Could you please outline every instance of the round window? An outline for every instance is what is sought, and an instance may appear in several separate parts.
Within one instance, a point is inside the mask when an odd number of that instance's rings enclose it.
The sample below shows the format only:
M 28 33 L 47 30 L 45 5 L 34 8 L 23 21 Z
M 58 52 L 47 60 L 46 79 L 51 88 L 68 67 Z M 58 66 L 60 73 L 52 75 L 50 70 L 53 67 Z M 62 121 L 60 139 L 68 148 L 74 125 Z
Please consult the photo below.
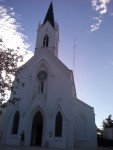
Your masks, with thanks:
M 37 74 L 37 78 L 40 82 L 44 82 L 47 78 L 48 75 L 46 71 L 41 71 Z

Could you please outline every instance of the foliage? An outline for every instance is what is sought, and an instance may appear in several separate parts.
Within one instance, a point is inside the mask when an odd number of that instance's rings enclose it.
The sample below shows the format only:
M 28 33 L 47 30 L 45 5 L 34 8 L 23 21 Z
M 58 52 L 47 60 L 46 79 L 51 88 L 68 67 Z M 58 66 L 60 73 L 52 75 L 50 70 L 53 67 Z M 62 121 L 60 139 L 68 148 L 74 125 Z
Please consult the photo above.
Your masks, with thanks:
M 108 128 L 113 128 L 113 124 L 112 115 L 109 115 L 108 118 L 107 117 L 104 121 L 103 119 L 103 129 Z
M 8 97 L 9 93 L 12 92 L 14 96 L 10 101 L 10 103 L 15 104 L 15 101 L 17 101 L 20 99 L 15 96 L 16 94 L 16 89 L 18 88 L 16 84 L 14 85 L 16 86 L 12 86 L 12 83 L 15 77 L 16 77 L 16 83 L 17 81 L 18 85 L 22 85 L 23 87 L 24 83 L 20 82 L 20 80 L 17 76 L 17 71 L 19 67 L 18 68 L 18 63 L 21 63 L 23 60 L 23 56 L 19 54 L 19 48 L 17 48 L 17 50 L 10 49 L 5 47 L 3 44 L 2 38 L 0 41 L 0 102 L 1 108 L 3 108 L 7 106 L 7 103 L 4 103 Z M 19 75 L 19 70 L 18 73 Z

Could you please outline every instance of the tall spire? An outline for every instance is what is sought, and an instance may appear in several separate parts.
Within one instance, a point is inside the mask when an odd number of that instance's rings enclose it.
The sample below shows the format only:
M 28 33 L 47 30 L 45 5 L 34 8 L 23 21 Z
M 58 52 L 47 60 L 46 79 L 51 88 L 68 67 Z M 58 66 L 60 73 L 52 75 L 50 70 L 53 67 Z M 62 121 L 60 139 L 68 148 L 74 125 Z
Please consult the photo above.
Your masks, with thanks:
M 44 25 L 48 20 L 53 27 L 54 27 L 54 20 L 53 7 L 52 2 L 51 2 L 47 12 L 46 16 L 44 20 L 43 25 Z

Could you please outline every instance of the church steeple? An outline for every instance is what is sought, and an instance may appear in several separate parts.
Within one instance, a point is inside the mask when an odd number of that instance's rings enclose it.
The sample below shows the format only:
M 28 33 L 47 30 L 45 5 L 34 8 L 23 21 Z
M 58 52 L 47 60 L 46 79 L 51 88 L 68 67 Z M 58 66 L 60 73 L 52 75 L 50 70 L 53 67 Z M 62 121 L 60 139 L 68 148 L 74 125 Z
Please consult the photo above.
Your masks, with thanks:
M 52 2 L 51 2 L 49 7 L 47 11 L 47 14 L 45 15 L 44 22 L 41 24 L 39 24 L 37 32 L 37 37 L 36 42 L 35 53 L 40 50 L 45 49 L 52 52 L 57 58 L 58 56 L 58 51 L 59 35 L 59 28 L 58 23 L 54 21 L 53 5 Z
M 46 15 L 44 20 L 43 25 L 44 25 L 48 20 L 50 23 L 53 27 L 54 29 L 54 18 L 53 7 L 52 2 L 51 2 Z

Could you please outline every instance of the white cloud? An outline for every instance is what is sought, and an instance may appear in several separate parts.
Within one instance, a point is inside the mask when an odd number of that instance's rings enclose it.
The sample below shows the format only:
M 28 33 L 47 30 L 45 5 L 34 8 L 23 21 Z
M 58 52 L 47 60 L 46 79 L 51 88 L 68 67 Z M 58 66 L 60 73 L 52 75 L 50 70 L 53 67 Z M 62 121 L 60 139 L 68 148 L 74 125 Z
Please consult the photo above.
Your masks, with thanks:
M 3 6 L 0 6 L 0 39 L 4 40 L 3 41 L 3 44 L 8 48 L 16 49 L 19 48 L 19 52 L 22 54 L 24 54 L 26 50 L 29 50 L 28 49 L 30 45 L 25 41 L 27 41 L 27 37 L 22 33 L 22 28 L 21 24 L 19 24 L 15 18 L 15 13 L 12 7 L 11 7 L 8 9 Z M 26 57 L 30 57 L 30 56 L 33 53 L 28 51 L 28 54 L 31 54 L 28 56 Z
M 18 66 L 20 66 L 24 63 L 32 56 L 33 56 L 33 53 L 29 51 L 28 50 L 29 46 L 30 46 L 27 42 L 27 38 L 22 32 L 22 28 L 21 24 L 19 24 L 15 18 L 15 13 L 12 7 L 11 7 L 8 9 L 3 6 L 0 6 L 0 41 L 3 41 L 3 44 L 2 46 L 1 44 L 0 47 L 1 48 L 4 50 L 6 49 L 3 49 L 3 46 L 4 45 L 6 48 L 10 48 L 16 50 L 18 50 L 19 54 L 23 55 L 24 62 L 20 62 L 19 61 Z M 8 98 L 9 100 L 10 95 L 10 91 L 6 90 L 6 92 L 7 96 L 5 97 L 7 102 Z M 14 80 L 14 76 L 12 74 L 11 77 L 12 81 Z M 5 72 L 3 72 L 2 77 L 5 77 Z M 0 0 L 0 2 L 4 2 L 4 0 Z
M 25 44 L 25 40 L 27 37 L 20 32 L 18 32 L 19 30 L 20 24 L 17 23 L 16 19 L 12 16 L 10 12 L 12 11 L 11 9 L 9 10 L 5 8 L 2 6 L 0 6 L 0 17 L 1 15 L 0 20 L 0 38 L 2 38 L 4 43 L 6 47 L 16 49 L 17 47 L 21 47 L 21 49 L 26 49 L 30 46 L 26 43 Z M 13 14 L 15 13 L 13 12 L 12 12 Z
M 12 7 L 11 7 L 8 9 L 3 6 L 0 5 L 0 42 L 3 42 L 1 43 L 3 44 L 0 43 L 0 48 L 2 48 L 2 50 L 5 50 L 3 46 L 7 47 L 5 48 L 10 48 L 16 50 L 13 52 L 18 51 L 17 55 L 18 54 L 24 55 L 23 56 L 23 60 L 25 61 L 21 62 L 18 62 L 18 67 L 24 64 L 27 60 L 31 58 L 32 55 L 33 57 L 33 53 L 30 51 L 28 51 L 29 46 L 31 46 L 25 41 L 27 41 L 27 37 L 22 33 L 22 29 L 23 31 L 21 24 L 17 22 L 17 20 L 15 18 L 15 13 Z M 10 91 L 6 89 L 5 91 L 6 97 L 5 96 L 6 101 L 9 99 L 10 95 Z M 6 74 L 5 71 L 1 73 L 2 77 L 3 78 L 4 78 Z M 14 79 L 14 77 L 12 74 L 11 77 L 12 83 Z M 0 0 L 0 2 L 5 2 L 3 1 L 2 1 Z M 1 99 L 1 94 L 0 97 Z
M 107 5 L 112 1 L 110 0 L 92 0 L 92 5 L 94 10 L 98 12 L 98 13 L 102 15 L 106 13 L 107 13 Z
M 113 0 L 93 0 L 91 1 L 93 9 L 99 14 L 99 17 L 93 17 L 93 20 L 96 20 L 96 23 L 91 25 L 90 28 L 91 28 L 91 32 L 94 31 L 98 30 L 101 24 L 102 20 L 101 17 L 102 19 L 102 15 L 106 14 L 108 10 L 108 4 Z
M 102 20 L 98 17 L 93 17 L 93 20 L 97 21 L 96 22 L 96 23 L 91 25 L 91 32 L 95 31 L 99 29 L 100 25 L 102 22 Z

